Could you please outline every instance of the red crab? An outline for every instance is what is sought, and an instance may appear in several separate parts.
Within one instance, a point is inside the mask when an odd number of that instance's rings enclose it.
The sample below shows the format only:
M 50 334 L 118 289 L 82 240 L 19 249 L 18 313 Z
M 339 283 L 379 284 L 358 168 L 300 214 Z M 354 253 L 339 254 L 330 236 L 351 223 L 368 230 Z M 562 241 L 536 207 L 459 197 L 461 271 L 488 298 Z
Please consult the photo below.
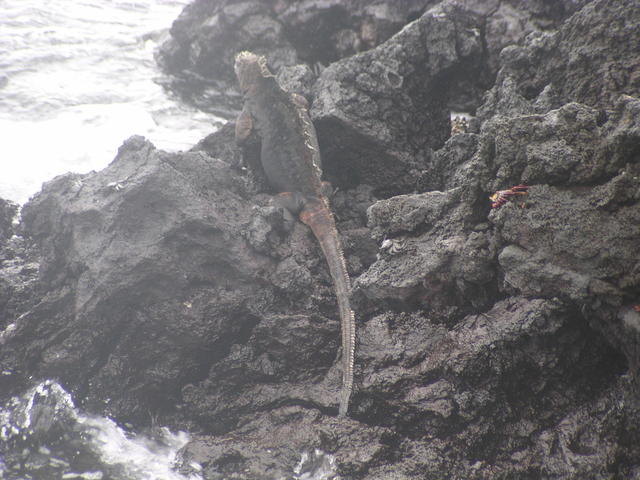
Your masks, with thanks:
M 523 184 L 521 184 L 512 187 L 506 190 L 501 190 L 496 192 L 488 198 L 492 201 L 491 208 L 494 209 L 499 208 L 509 201 L 513 200 L 515 196 L 520 195 L 526 195 L 529 187 Z

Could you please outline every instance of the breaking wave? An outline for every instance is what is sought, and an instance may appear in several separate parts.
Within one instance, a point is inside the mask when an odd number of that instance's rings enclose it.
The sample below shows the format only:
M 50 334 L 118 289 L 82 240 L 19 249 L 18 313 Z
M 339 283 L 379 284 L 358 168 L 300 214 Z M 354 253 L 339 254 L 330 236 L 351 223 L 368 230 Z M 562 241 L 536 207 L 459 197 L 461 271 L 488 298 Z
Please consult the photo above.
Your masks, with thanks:
M 70 395 L 56 382 L 47 379 L 21 396 L 12 398 L 0 411 L 0 478 L 11 480 L 27 479 L 42 480 L 60 479 L 111 480 L 200 480 L 199 465 L 180 465 L 179 450 L 188 442 L 189 436 L 184 432 L 173 433 L 163 426 L 151 437 L 126 431 L 109 418 L 84 414 L 76 408 Z M 175 471 L 179 465 L 182 473 Z

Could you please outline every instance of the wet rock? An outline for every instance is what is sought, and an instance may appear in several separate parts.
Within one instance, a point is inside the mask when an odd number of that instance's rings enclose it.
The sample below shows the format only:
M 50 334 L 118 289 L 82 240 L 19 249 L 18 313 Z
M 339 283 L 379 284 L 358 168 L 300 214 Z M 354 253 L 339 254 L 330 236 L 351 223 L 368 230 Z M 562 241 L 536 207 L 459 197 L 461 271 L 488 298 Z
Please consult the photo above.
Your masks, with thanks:
M 15 325 L 15 321 L 38 301 L 37 283 L 39 266 L 37 256 L 21 236 L 13 236 L 4 247 L 0 248 L 0 329 L 7 329 L 11 332 Z M 0 344 L 4 343 L 9 331 L 0 332 Z
M 16 204 L 8 200 L 0 199 L 0 242 L 3 242 L 13 234 L 13 220 L 17 213 L 18 207 Z
M 12 202 L 6 200 L 0 199 L 0 259 L 4 267 L 6 261 L 13 256 L 11 252 L 6 251 L 3 247 L 8 238 L 10 238 L 14 230 L 13 221 L 18 209 L 17 205 Z M 6 328 L 10 316 L 6 311 L 6 306 L 12 297 L 11 284 L 5 279 L 0 279 L 0 312 L 5 312 L 0 317 L 5 320 L 0 322 L 0 328 Z M 3 268 L 0 273 L 6 275 L 4 268 Z
M 21 234 L 18 218 L 18 204 L 0 199 L 0 346 L 4 343 L 7 337 L 15 327 L 15 321 L 37 301 L 36 286 L 37 288 L 38 264 L 37 255 L 30 247 Z M 4 368 L 0 362 L 0 371 L 11 372 L 11 368 Z
M 176 478 L 171 468 L 177 450 L 186 443 L 186 436 L 183 431 L 173 435 L 167 428 L 157 428 L 152 437 L 121 429 L 112 419 L 85 414 L 74 405 L 72 397 L 56 382 L 46 380 L 38 384 L 19 397 L 14 397 L 0 407 L 0 416 L 2 423 L 0 430 L 0 470 L 3 479 L 49 479 L 94 480 L 136 478 L 146 475 L 155 478 Z
M 280 407 L 271 409 L 269 415 L 254 415 L 239 429 L 240 435 L 198 436 L 185 449 L 184 462 L 206 462 L 204 478 L 221 479 L 242 471 L 244 478 L 266 479 L 321 478 L 337 478 L 340 473 L 348 475 L 361 476 L 369 463 L 380 457 L 391 454 L 394 434 L 390 429 L 363 425 L 354 421 L 342 421 L 296 407 Z

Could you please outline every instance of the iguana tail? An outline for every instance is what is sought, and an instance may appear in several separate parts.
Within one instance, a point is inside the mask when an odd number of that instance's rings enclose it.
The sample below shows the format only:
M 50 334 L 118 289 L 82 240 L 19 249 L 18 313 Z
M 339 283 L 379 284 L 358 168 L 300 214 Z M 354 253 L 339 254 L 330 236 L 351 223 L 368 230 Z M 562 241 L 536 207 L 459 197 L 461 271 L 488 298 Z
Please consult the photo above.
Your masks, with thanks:
M 343 252 L 333 216 L 324 199 L 315 199 L 307 203 L 300 214 L 301 221 L 310 227 L 320 244 L 329 267 L 337 299 L 341 322 L 342 342 L 343 383 L 340 401 L 339 412 L 340 417 L 346 415 L 353 386 L 353 377 L 355 346 L 355 323 L 354 314 L 351 309 L 349 299 L 351 288 L 350 280 L 346 268 Z

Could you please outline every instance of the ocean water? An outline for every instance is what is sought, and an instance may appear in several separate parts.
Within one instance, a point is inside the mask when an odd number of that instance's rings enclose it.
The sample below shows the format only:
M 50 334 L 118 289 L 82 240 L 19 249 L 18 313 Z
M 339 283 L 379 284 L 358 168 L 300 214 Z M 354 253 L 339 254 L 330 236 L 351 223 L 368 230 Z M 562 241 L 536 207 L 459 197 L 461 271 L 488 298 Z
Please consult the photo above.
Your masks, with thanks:
M 0 0 L 0 197 L 22 203 L 39 190 L 43 182 L 68 171 L 85 172 L 103 168 L 113 159 L 120 144 L 132 134 L 144 135 L 161 148 L 172 151 L 187 149 L 215 128 L 218 119 L 185 106 L 169 96 L 154 80 L 161 76 L 153 57 L 154 51 L 167 34 L 168 28 L 189 0 Z M 188 434 L 158 427 L 152 437 L 125 430 L 109 418 L 85 414 L 76 408 L 70 395 L 56 382 L 45 380 L 0 407 L 0 479 L 21 480 L 85 479 L 90 480 L 196 480 L 201 478 L 198 465 L 186 466 L 190 473 L 178 473 L 174 468 L 179 462 L 179 450 L 189 439 Z
M 169 96 L 154 80 L 161 75 L 152 56 L 158 45 L 166 37 L 168 28 L 189 0 L 0 0 L 0 197 L 22 203 L 39 190 L 42 182 L 69 171 L 82 173 L 103 168 L 113 159 L 118 148 L 126 138 L 135 134 L 144 135 L 160 148 L 171 151 L 185 150 L 214 130 L 219 119 L 187 107 Z
M 119 480 L 201 480 L 200 465 L 180 465 L 179 450 L 187 443 L 189 436 L 184 432 L 172 432 L 165 428 L 159 428 L 152 437 L 125 431 L 109 418 L 85 414 L 75 407 L 72 397 L 57 382 L 46 380 L 33 387 L 22 396 L 13 398 L 0 408 L 0 478 L 8 480 L 52 480 L 56 479 Z M 183 473 L 176 471 L 178 466 L 182 467 Z
M 143 434 L 125 430 L 111 419 L 82 412 L 74 403 L 72 396 L 53 380 L 45 380 L 35 385 L 21 396 L 13 397 L 0 406 L 0 480 L 202 480 L 202 467 L 196 463 L 188 463 L 179 453 L 189 440 L 188 432 L 173 432 L 165 427 L 156 427 L 152 434 Z M 316 449 L 308 452 L 302 452 L 300 460 L 287 477 L 296 480 L 340 480 L 334 456 Z M 242 471 L 232 478 L 242 478 Z

